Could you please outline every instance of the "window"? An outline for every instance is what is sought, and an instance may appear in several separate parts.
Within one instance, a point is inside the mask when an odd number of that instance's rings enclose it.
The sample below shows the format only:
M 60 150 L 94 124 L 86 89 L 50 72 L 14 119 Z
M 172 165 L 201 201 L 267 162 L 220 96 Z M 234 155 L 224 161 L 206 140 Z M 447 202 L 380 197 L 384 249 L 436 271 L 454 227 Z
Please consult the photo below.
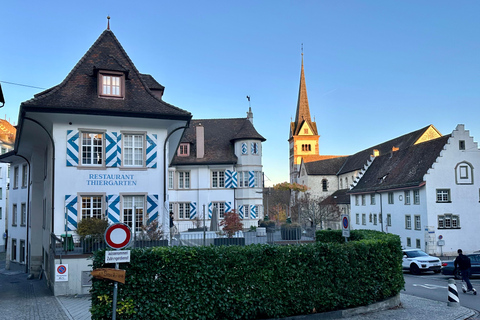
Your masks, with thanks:
M 392 226 L 391 214 L 387 214 L 387 226 Z
M 410 215 L 406 215 L 405 218 L 405 228 L 407 229 L 411 229 L 411 217 Z
M 237 173 L 238 185 L 240 188 L 244 188 L 248 187 L 249 173 L 248 171 L 238 171 Z
M 20 167 L 16 166 L 14 168 L 14 174 L 13 189 L 18 188 L 19 178 L 19 168 Z
M 372 213 L 370 213 L 369 216 L 369 222 L 372 223 Z
M 328 191 L 327 181 L 328 180 L 324 179 L 322 181 L 322 191 Z
M 258 155 L 259 153 L 259 143 L 255 142 L 252 142 L 251 145 L 251 153 L 254 155 Z
M 373 219 L 374 217 L 373 224 L 376 225 L 377 225 L 377 214 L 374 214 L 374 215 Z
M 173 179 L 174 173 L 173 171 L 169 171 L 168 174 L 168 189 L 173 189 L 174 185 Z
M 254 183 L 254 187 L 262 187 L 263 183 L 262 182 L 263 175 L 261 171 L 254 171 L 255 180 Z
M 0 220 L 4 219 L 3 218 L 3 214 L 2 209 L 4 208 L 0 207 Z
M 407 239 L 407 247 L 411 247 L 411 238 L 407 237 L 406 241 Z
M 362 206 L 365 206 L 366 204 L 366 195 L 364 194 L 361 195 L 361 200 Z
M 359 206 L 359 195 L 355 195 L 355 205 L 358 206 Z
M 132 166 L 139 167 L 144 166 L 144 134 L 123 134 L 123 148 L 122 152 L 123 158 L 123 166 Z
M 405 205 L 409 205 L 411 204 L 410 195 L 410 191 L 405 191 L 404 194 L 405 201 L 404 203 Z
M 97 196 L 82 196 L 81 199 L 81 219 L 91 218 L 95 218 L 102 219 L 104 216 L 104 211 L 102 207 L 103 201 L 103 197 L 99 195 L 95 195 Z
M 459 166 L 460 178 L 463 179 L 468 179 L 468 167 L 466 166 Z
M 212 210 L 214 210 L 216 209 L 220 219 L 223 219 L 225 214 L 225 203 L 223 202 L 213 202 L 212 206 L 213 206 Z
M 16 261 L 17 259 L 17 241 L 16 239 L 12 239 L 12 244 L 11 259 L 12 261 Z
M 142 231 L 142 226 L 146 224 L 145 209 L 144 211 L 145 196 L 136 195 L 134 196 L 123 196 L 123 204 L 122 209 L 123 217 L 122 221 L 131 228 L 132 231 L 137 232 Z
M 344 180 L 340 179 L 340 189 L 343 189 L 343 181 Z
M 416 248 L 420 248 L 419 249 L 421 248 L 421 244 L 420 239 L 416 239 Z
M 107 73 L 99 72 L 99 95 L 109 97 L 123 97 L 124 86 L 123 84 L 124 76 L 120 73 Z
M 13 204 L 12 209 L 12 226 L 17 226 L 17 204 Z
M 419 190 L 415 190 L 413 191 L 414 205 L 419 205 L 420 203 L 420 195 Z
M 178 203 L 178 219 L 189 219 L 189 214 L 190 204 L 189 202 L 187 203 Z
M 187 143 L 181 143 L 179 146 L 178 152 L 178 156 L 183 157 L 189 156 L 189 144 Z
M 224 188 L 225 186 L 225 172 L 223 171 L 212 171 L 212 188 Z
M 473 184 L 473 166 L 469 163 L 464 161 L 462 162 L 457 164 L 455 168 L 456 182 L 458 184 Z
M 3 147 L 1 147 L 1 154 L 3 154 L 7 152 L 7 149 Z
M 181 189 L 189 189 L 190 187 L 190 172 L 188 171 L 179 171 L 177 172 L 178 176 L 178 188 Z
M 249 205 L 244 205 L 244 219 L 249 219 Z
M 101 133 L 82 132 L 81 146 L 82 160 L 82 165 L 103 165 L 103 134 Z
M 388 204 L 394 204 L 394 193 L 392 192 L 388 192 Z
M 420 215 L 416 215 L 414 216 L 415 224 L 415 230 L 421 230 L 421 219 Z
M 359 217 L 359 213 L 356 213 L 356 224 L 359 225 L 359 220 L 360 222 Z
M 437 203 L 442 203 L 451 202 L 450 199 L 450 190 L 448 189 L 437 189 L 436 191 L 436 195 Z
M 19 261 L 20 263 L 24 263 L 25 261 L 25 240 L 20 240 L 20 254 Z
M 438 228 L 441 229 L 455 229 L 460 228 L 460 224 L 459 217 L 458 215 L 449 214 L 445 214 L 443 215 L 439 215 L 438 218 Z
M 465 150 L 465 140 L 459 140 L 459 150 Z
M 304 130 L 304 134 L 308 134 L 308 129 L 306 127 Z
M 364 212 L 362 215 L 362 225 L 366 225 L 366 215 Z
M 4 199 L 3 198 L 3 188 L 0 188 L 0 200 Z
M 26 205 L 27 204 L 23 203 L 21 205 L 21 226 L 25 226 L 26 224 Z
M 27 166 L 25 163 L 22 167 L 22 187 L 25 188 L 27 187 L 28 175 L 28 171 Z
M 375 194 L 371 194 L 370 197 L 370 205 L 375 205 L 376 203 Z

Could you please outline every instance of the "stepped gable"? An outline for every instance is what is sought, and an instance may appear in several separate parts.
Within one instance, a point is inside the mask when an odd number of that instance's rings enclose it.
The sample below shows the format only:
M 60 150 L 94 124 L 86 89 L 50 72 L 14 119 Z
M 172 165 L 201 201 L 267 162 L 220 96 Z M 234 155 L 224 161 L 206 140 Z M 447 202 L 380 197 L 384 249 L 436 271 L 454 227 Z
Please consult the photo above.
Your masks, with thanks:
M 20 108 L 26 111 L 60 113 L 72 113 L 117 116 L 187 120 L 192 117 L 189 112 L 167 103 L 154 95 L 149 88 L 158 89 L 164 88 L 150 76 L 140 74 L 111 30 L 106 29 L 100 36 L 61 83 L 36 95 L 31 99 L 22 103 Z M 98 98 L 98 84 L 97 75 L 99 70 L 121 72 L 125 74 L 125 93 L 123 98 Z
M 185 134 L 182 138 L 181 143 L 190 143 L 190 151 L 189 156 L 179 156 L 176 153 L 170 166 L 192 165 L 201 164 L 201 165 L 210 164 L 233 164 L 237 163 L 237 157 L 234 152 L 234 148 L 233 141 L 240 139 L 254 139 L 262 141 L 266 141 L 255 129 L 251 123 L 247 118 L 233 118 L 229 119 L 198 119 L 190 121 L 190 127 L 185 130 Z M 204 127 L 204 158 L 197 158 L 196 153 L 196 127 L 200 125 Z
M 351 189 L 349 193 L 361 193 L 410 187 L 417 187 L 422 185 L 424 176 L 439 156 L 451 135 L 447 135 L 436 139 L 431 140 L 376 157 L 373 162 L 355 187 Z
M 310 162 L 305 162 L 304 164 L 306 171 L 308 175 L 335 175 L 340 169 L 344 163 L 346 158 L 344 157 L 336 157 L 338 158 L 333 158 L 322 160 Z
M 374 149 L 379 151 L 379 155 L 383 155 L 391 152 L 393 148 L 397 148 L 400 150 L 407 148 L 415 144 L 425 133 L 433 128 L 437 132 L 432 125 L 430 125 L 423 128 L 390 140 L 369 148 L 363 150 L 355 154 L 348 157 L 345 162 L 343 166 L 337 174 L 339 175 L 357 170 L 361 170 L 372 154 Z

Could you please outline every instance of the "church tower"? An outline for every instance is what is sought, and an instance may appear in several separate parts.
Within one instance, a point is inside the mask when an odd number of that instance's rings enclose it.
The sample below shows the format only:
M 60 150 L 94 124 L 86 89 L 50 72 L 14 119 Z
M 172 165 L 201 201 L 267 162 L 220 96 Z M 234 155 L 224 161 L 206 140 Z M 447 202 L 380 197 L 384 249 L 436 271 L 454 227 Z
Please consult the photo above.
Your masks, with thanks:
M 289 148 L 290 183 L 298 182 L 299 172 L 300 165 L 303 157 L 313 155 L 319 155 L 319 147 L 318 142 L 319 138 L 316 123 L 311 120 L 304 74 L 303 53 L 302 51 L 302 57 L 300 81 L 298 99 L 295 120 L 290 125 Z

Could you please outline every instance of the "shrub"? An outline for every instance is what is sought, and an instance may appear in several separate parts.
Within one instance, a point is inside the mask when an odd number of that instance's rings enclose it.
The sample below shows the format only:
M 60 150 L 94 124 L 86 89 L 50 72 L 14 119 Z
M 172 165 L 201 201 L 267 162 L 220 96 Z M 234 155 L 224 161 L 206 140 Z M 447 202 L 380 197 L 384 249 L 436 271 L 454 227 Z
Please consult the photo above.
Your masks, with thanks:
M 223 232 L 225 232 L 226 233 L 228 238 L 231 238 L 237 232 L 243 230 L 243 224 L 240 219 L 239 215 L 234 211 L 236 210 L 231 210 L 233 211 L 226 212 L 224 216 L 224 219 L 220 222 L 220 226 L 223 226 Z
M 77 234 L 83 239 L 88 236 L 95 239 L 99 240 L 103 239 L 104 234 L 109 225 L 107 221 L 103 219 L 93 218 L 84 218 L 78 222 L 77 227 Z

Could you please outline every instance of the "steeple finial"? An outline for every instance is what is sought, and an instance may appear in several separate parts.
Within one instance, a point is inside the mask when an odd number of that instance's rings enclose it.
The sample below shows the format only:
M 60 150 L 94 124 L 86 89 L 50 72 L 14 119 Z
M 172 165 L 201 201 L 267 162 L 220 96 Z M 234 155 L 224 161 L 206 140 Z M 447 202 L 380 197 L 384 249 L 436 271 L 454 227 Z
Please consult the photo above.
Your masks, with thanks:
M 110 30 L 109 19 L 110 21 L 110 17 L 108 14 L 107 18 L 107 22 L 108 20 L 107 25 L 107 30 Z
M 301 54 L 303 58 L 303 42 L 301 45 Z

